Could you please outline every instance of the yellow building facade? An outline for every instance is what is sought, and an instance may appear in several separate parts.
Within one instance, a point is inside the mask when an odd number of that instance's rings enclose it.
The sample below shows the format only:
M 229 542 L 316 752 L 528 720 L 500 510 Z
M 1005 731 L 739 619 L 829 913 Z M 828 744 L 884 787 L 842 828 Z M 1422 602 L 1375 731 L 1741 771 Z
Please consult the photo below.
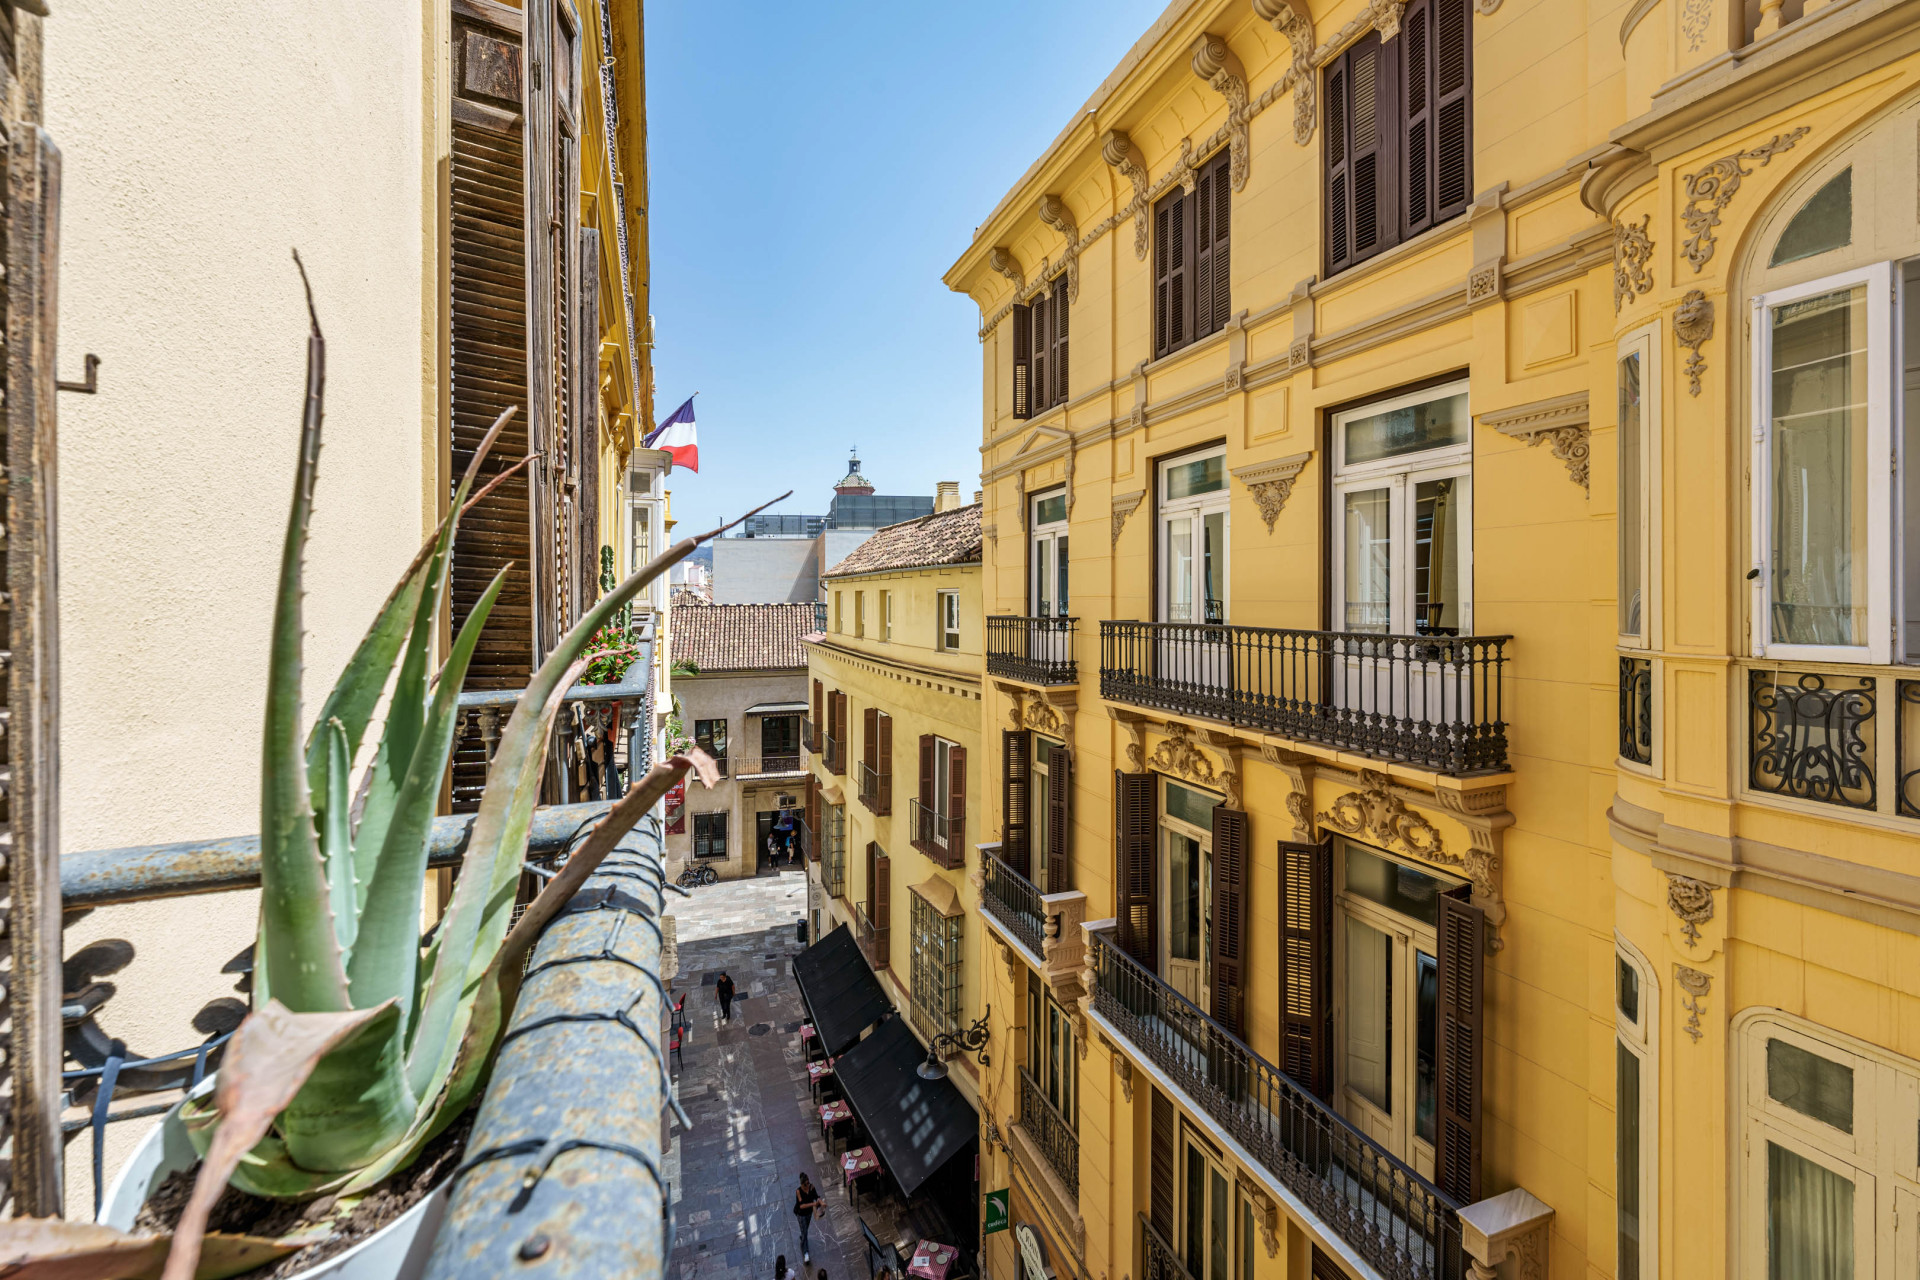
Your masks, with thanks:
M 1920 867 L 1915 864 L 1920 562 L 1918 307 L 1920 7 L 1646 0 L 1577 11 L 1553 0 L 1175 1 L 988 216 L 946 277 L 982 314 L 985 670 L 978 911 L 1001 962 L 981 965 L 998 1053 L 982 1080 L 982 1188 L 1010 1188 L 1012 1229 L 985 1238 L 994 1276 L 1137 1277 L 1899 1275 L 1920 1263 Z

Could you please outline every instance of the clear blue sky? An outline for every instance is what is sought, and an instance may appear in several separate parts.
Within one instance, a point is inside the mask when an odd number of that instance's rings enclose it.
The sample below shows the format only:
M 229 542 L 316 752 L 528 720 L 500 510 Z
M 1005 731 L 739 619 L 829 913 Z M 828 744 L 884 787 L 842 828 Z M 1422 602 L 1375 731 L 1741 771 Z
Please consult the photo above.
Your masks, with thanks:
M 823 512 L 853 444 L 880 493 L 931 493 L 938 479 L 960 480 L 964 500 L 978 484 L 981 388 L 976 306 L 940 282 L 981 221 L 1163 9 L 1166 0 L 974 0 L 973 4 L 713 3 L 709 0 L 656 0 L 646 6 L 653 292 L 660 418 L 696 391 L 702 470 L 670 477 L 680 532 L 708 527 L 790 487 L 796 495 L 777 510 Z

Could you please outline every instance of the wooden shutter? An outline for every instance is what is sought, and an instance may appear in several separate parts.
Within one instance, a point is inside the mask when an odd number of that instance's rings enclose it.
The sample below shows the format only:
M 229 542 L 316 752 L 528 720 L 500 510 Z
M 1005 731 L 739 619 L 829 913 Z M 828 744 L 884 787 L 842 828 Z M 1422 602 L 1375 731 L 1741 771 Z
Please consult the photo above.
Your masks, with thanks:
M 1426 229 L 1433 222 L 1434 166 L 1433 107 L 1432 15 L 1429 0 L 1412 0 L 1403 13 L 1399 67 L 1400 113 L 1403 118 L 1401 177 L 1403 186 L 1401 237 L 1408 237 Z
M 1210 260 L 1210 287 L 1195 290 L 1195 338 L 1223 330 L 1230 314 L 1230 249 L 1231 201 L 1230 152 L 1223 151 L 1207 166 L 1212 188 L 1210 196 L 1200 187 L 1200 199 L 1206 203 L 1205 234 L 1197 237 L 1197 245 L 1208 253 Z
M 1187 340 L 1187 327 L 1189 274 L 1186 198 L 1184 192 L 1176 192 L 1163 198 L 1156 207 L 1154 234 L 1154 354 L 1156 358 L 1184 345 Z
M 1331 1092 L 1330 1000 L 1332 935 L 1331 902 L 1331 841 L 1312 844 L 1280 842 L 1281 896 L 1281 1026 L 1279 1067 L 1300 1084 L 1325 1099 Z
M 578 239 L 578 290 L 573 343 L 575 444 L 577 483 L 574 503 L 579 553 L 576 576 L 579 586 L 576 611 L 581 613 L 598 598 L 601 563 L 600 502 L 599 358 L 600 318 L 599 229 L 583 226 Z
M 1051 347 L 1053 316 L 1052 299 L 1043 290 L 1030 306 L 1031 318 L 1030 401 L 1033 412 L 1037 414 L 1049 408 L 1053 404 L 1049 356 Z
M 875 766 L 879 789 L 878 801 L 880 805 L 879 813 L 890 813 L 891 786 L 893 771 L 892 731 L 893 716 L 881 712 L 877 717 L 878 735 Z
M 807 832 L 806 846 L 809 859 L 816 863 L 820 861 L 821 833 L 820 829 L 821 805 L 820 785 L 816 776 L 809 774 L 806 780 L 805 796 Z
M 1068 400 L 1068 317 L 1069 305 L 1066 280 L 1062 278 L 1055 283 L 1050 306 L 1052 325 L 1051 367 L 1053 386 L 1049 404 L 1062 404 Z
M 1115 847 L 1116 853 L 1115 888 L 1118 945 L 1127 955 L 1152 972 L 1158 973 L 1155 846 L 1156 792 L 1154 774 L 1115 771 Z
M 1436 1183 L 1463 1205 L 1481 1199 L 1483 1012 L 1483 957 L 1484 913 L 1470 903 L 1469 890 L 1465 886 L 1440 896 L 1437 929 L 1438 1006 Z
M 1471 99 L 1472 27 L 1467 0 L 1429 0 L 1434 15 L 1432 52 L 1434 117 L 1434 223 L 1441 222 L 1465 212 L 1472 201 L 1472 122 Z
M 1176 1186 L 1175 1140 L 1176 1116 L 1172 1101 L 1157 1088 L 1152 1088 L 1149 1180 L 1150 1184 L 1150 1219 L 1163 1238 L 1174 1240 L 1174 1209 Z
M 845 775 L 849 745 L 848 740 L 848 705 L 846 694 L 837 690 L 830 693 L 831 723 L 830 735 L 835 743 L 831 765 L 832 772 L 838 775 Z
M 937 792 L 935 770 L 935 736 L 931 734 L 922 734 L 919 740 L 919 783 L 918 798 L 922 806 L 930 811 L 936 809 Z
M 964 861 L 966 786 L 966 750 L 956 743 L 949 750 L 949 802 L 947 818 L 948 862 L 949 867 L 961 866 Z
M 869 924 L 874 922 L 876 907 L 876 899 L 878 844 L 869 840 L 866 847 L 866 911 Z
M 878 772 L 879 713 L 876 707 L 868 707 L 863 710 L 863 762 L 867 769 Z
M 1047 893 L 1067 892 L 1071 883 L 1069 854 L 1070 822 L 1071 772 L 1070 756 L 1064 745 L 1048 743 L 1048 795 L 1045 844 L 1046 888 Z
M 460 4 L 454 9 L 450 216 L 450 495 L 484 434 L 502 411 L 518 405 L 520 412 L 507 424 L 477 479 L 482 486 L 529 453 L 523 81 L 520 14 L 494 5 L 482 13 Z M 469 689 L 513 689 L 525 686 L 533 669 L 530 481 L 524 468 L 496 488 L 465 517 L 451 555 L 449 598 L 452 629 L 458 631 L 499 569 L 509 568 L 505 584 L 484 628 L 463 685 Z M 452 807 L 457 813 L 475 810 L 487 771 L 486 746 L 476 727 L 461 735 L 452 768 Z
M 1383 44 L 1377 32 L 1370 32 L 1332 62 L 1327 74 L 1329 120 L 1327 132 L 1327 265 L 1329 275 L 1369 256 L 1396 239 L 1400 222 L 1395 207 L 1389 148 L 1383 145 L 1387 130 L 1393 125 L 1391 82 L 1394 44 Z
M 1310 1280 L 1348 1280 L 1346 1273 L 1332 1257 L 1326 1253 L 1317 1245 L 1312 1245 Z
M 875 969 L 886 969 L 890 967 L 890 859 L 884 855 L 877 855 L 874 860 L 873 891 L 875 895 L 875 905 L 869 917 L 874 930 Z
M 1246 971 L 1250 845 L 1248 814 L 1220 805 L 1213 810 L 1211 863 L 1212 867 L 1212 973 L 1211 1016 L 1237 1037 L 1245 1039 L 1244 992 L 1248 976 Z
M 1012 321 L 1013 371 L 1013 416 L 1018 419 L 1030 418 L 1033 414 L 1031 371 L 1032 323 L 1031 308 L 1017 303 L 1013 309 Z
M 1031 878 L 1031 736 L 1025 730 L 1004 730 L 1003 735 L 1003 824 L 1001 838 L 1001 859 L 1021 877 Z
M 822 721 L 824 692 L 821 680 L 813 680 L 812 685 L 812 718 L 809 726 L 810 732 L 809 740 L 806 745 L 808 750 L 817 753 L 821 750 L 821 736 L 827 731 Z

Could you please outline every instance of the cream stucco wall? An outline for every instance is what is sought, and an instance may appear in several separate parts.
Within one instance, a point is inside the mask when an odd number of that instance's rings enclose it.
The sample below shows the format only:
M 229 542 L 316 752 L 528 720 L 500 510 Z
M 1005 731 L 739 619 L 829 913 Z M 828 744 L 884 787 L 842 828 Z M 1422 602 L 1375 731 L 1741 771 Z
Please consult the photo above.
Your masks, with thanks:
M 437 458 L 439 244 L 435 126 L 422 107 L 439 99 L 434 5 L 410 0 L 335 0 L 331 3 L 95 0 L 62 7 L 46 25 L 45 120 L 64 157 L 60 300 L 62 376 L 78 377 L 83 352 L 101 355 L 100 394 L 60 396 L 60 522 L 63 848 L 77 850 L 257 831 L 258 743 L 275 569 L 293 468 L 302 392 L 305 316 L 291 248 L 305 259 L 329 342 L 327 434 L 307 563 L 308 707 L 311 713 L 433 516 Z M 138 1053 L 170 1052 L 200 1039 L 188 1021 L 206 1000 L 234 993 L 219 967 L 252 941 L 255 894 L 241 893 L 99 911 L 68 931 L 68 954 L 95 938 L 127 938 L 138 949 L 100 1023 Z M 69 1195 L 86 1196 L 85 1141 L 70 1149 Z M 125 1150 L 142 1124 L 115 1127 L 111 1156 Z

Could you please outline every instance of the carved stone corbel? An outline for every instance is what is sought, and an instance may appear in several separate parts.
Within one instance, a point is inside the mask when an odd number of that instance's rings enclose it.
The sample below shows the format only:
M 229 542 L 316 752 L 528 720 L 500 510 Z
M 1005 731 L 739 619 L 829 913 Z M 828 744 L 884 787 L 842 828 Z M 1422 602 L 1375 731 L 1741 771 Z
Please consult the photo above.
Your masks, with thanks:
M 1479 422 L 1515 439 L 1525 441 L 1531 446 L 1548 443 L 1554 456 L 1565 462 L 1571 478 L 1585 490 L 1589 490 L 1590 438 L 1589 393 L 1582 392 L 1478 415 Z
M 1548 1247 L 1555 1210 L 1520 1186 L 1464 1207 L 1459 1212 L 1463 1248 L 1470 1261 L 1470 1280 L 1494 1280 L 1497 1266 L 1512 1259 L 1514 1280 L 1544 1280 L 1547 1275 Z
M 1077 494 L 1075 482 L 1075 472 L 1077 449 L 1070 431 L 1067 440 L 1067 450 L 1064 460 L 1064 476 L 1066 508 L 1070 518 L 1074 507 Z M 1076 287 L 1070 283 L 1070 295 Z
M 1003 942 L 998 944 L 1000 956 L 1007 973 L 1009 985 L 1017 986 L 1019 972 L 1022 966 L 1022 962 L 1012 947 Z
M 1669 882 L 1667 900 L 1669 909 L 1681 922 L 1681 929 L 1690 950 L 1696 948 L 1701 941 L 1700 927 L 1712 919 L 1715 913 L 1714 886 L 1707 882 L 1687 876 L 1669 872 L 1667 878 Z
M 1028 530 L 1028 505 L 1026 501 L 1026 477 L 1024 469 L 1014 472 L 1014 491 L 1020 531 L 1024 535 Z
M 1146 722 L 1140 715 L 1108 705 L 1107 710 L 1110 718 L 1119 723 L 1129 736 L 1129 743 L 1124 750 L 1129 772 L 1146 772 L 1145 734 Z
M 994 247 L 989 252 L 988 263 L 991 268 L 1012 282 L 1018 295 L 1026 289 L 1025 275 L 1010 249 L 1003 247 Z
M 1252 0 L 1255 14 L 1270 23 L 1274 29 L 1287 37 L 1292 51 L 1292 61 L 1287 74 L 1294 97 L 1294 132 L 1297 145 L 1306 145 L 1313 136 L 1316 110 L 1316 79 L 1313 57 L 1316 47 L 1312 20 L 1304 5 L 1297 6 L 1290 0 Z
M 1370 23 L 1380 34 L 1383 41 L 1390 41 L 1398 35 L 1404 10 L 1403 0 L 1369 0 L 1368 11 Z
M 1110 130 L 1102 137 L 1102 153 L 1104 160 L 1130 181 L 1134 194 L 1132 203 L 1135 221 L 1135 237 L 1134 248 L 1138 261 L 1147 258 L 1149 217 L 1148 196 L 1150 180 L 1142 155 L 1126 133 L 1119 130 Z
M 1248 91 L 1244 69 L 1224 38 L 1211 33 L 1202 33 L 1193 43 L 1191 61 L 1192 70 L 1227 100 L 1230 156 L 1229 178 L 1232 190 L 1237 193 L 1243 189 L 1247 177 L 1249 160 Z
M 1616 220 L 1614 224 L 1613 260 L 1614 274 L 1613 308 L 1618 315 L 1623 305 L 1653 289 L 1654 281 L 1648 266 L 1653 254 L 1653 243 L 1649 235 L 1650 214 L 1642 217 L 1638 224 Z
M 1117 546 L 1118 539 L 1127 519 L 1139 506 L 1144 496 L 1144 490 L 1121 494 L 1117 494 L 1112 498 L 1111 519 L 1111 544 Z
M 1270 534 L 1312 452 L 1306 451 L 1276 459 L 1232 469 L 1230 475 L 1245 485 L 1255 502 Z
M 1675 313 L 1675 331 L 1677 344 L 1689 349 L 1691 354 L 1683 370 L 1688 377 L 1690 396 L 1699 397 L 1702 389 L 1702 378 L 1707 366 L 1700 354 L 1700 346 L 1712 337 L 1714 330 L 1714 308 L 1701 289 L 1693 289 L 1684 295 Z
M 1133 1102 L 1133 1072 L 1131 1062 L 1109 1043 L 1110 1056 L 1115 1074 L 1119 1079 L 1124 1100 L 1128 1103 Z
M 1227 808 L 1238 808 L 1238 779 L 1233 769 L 1224 764 L 1218 765 L 1192 741 L 1190 728 L 1178 721 L 1166 725 L 1166 735 L 1146 759 L 1146 764 L 1155 770 L 1173 775 L 1207 789 L 1223 791 L 1228 797 Z
M 1505 946 L 1502 934 L 1507 913 L 1503 893 L 1503 832 L 1515 822 L 1507 806 L 1505 786 L 1482 787 L 1470 790 L 1441 786 L 1435 793 L 1440 808 L 1454 816 L 1468 830 L 1469 848 L 1459 862 L 1473 886 L 1473 903 L 1484 912 L 1489 928 L 1488 950 L 1497 951 Z
M 1260 748 L 1262 761 L 1277 766 L 1287 777 L 1292 787 L 1284 802 L 1294 825 L 1292 841 L 1310 844 L 1314 839 L 1311 794 L 1312 780 L 1316 762 L 1312 757 L 1286 750 L 1269 743 L 1263 743 Z
M 1197 175 L 1193 144 L 1191 138 L 1182 138 L 1180 155 L 1174 166 L 1185 195 L 1192 196 L 1197 188 Z
M 1261 1237 L 1262 1244 L 1269 1258 L 1277 1258 L 1281 1238 L 1279 1210 L 1276 1203 L 1262 1186 L 1236 1176 L 1236 1183 L 1241 1193 L 1250 1202 Z
M 1038 202 L 1036 212 L 1042 222 L 1058 231 L 1065 237 L 1066 245 L 1064 252 L 1069 304 L 1077 301 L 1079 282 L 1078 257 L 1078 228 L 1071 212 L 1059 196 L 1043 193 Z

